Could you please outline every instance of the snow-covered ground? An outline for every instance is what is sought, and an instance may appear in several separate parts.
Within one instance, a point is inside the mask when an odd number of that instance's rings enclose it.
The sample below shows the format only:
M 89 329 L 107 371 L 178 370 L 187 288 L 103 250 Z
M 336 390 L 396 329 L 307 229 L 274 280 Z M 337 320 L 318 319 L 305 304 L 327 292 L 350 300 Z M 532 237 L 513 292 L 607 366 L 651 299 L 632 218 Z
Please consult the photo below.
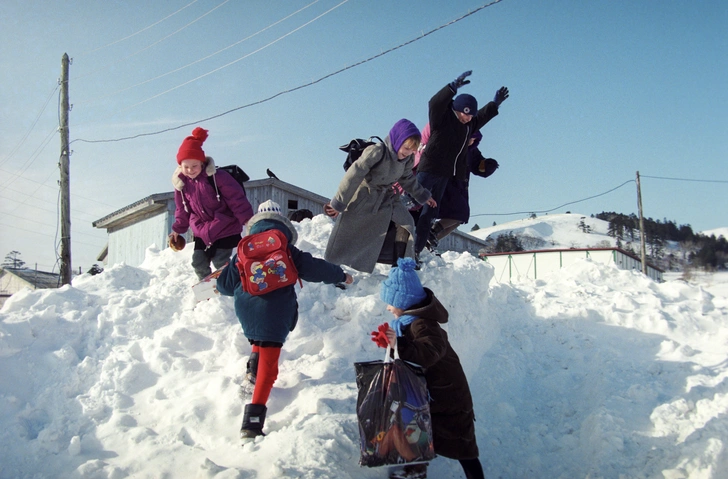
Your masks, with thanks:
M 581 248 L 596 247 L 613 247 L 617 243 L 614 238 L 607 236 L 609 222 L 585 215 L 570 213 L 545 215 L 532 218 L 525 218 L 491 226 L 483 227 L 474 231 L 462 231 L 484 240 L 490 236 L 495 239 L 502 234 L 512 233 L 521 238 L 532 238 L 543 242 L 543 246 L 523 244 L 526 250 L 535 249 Z
M 241 447 L 237 436 L 244 404 L 238 393 L 250 347 L 241 332 L 229 298 L 217 298 L 196 304 L 189 288 L 195 281 L 190 265 L 191 249 L 178 253 L 151 247 L 141 268 L 116 265 L 97 276 L 82 275 L 60 290 L 24 291 L 11 297 L 0 312 L 0 478 L 130 478 L 383 478 L 385 470 L 360 468 L 353 362 L 381 358 L 384 353 L 369 340 L 369 332 L 390 318 L 377 292 L 388 268 L 380 265 L 373 275 L 355 274 L 355 283 L 345 291 L 326 285 L 306 283 L 299 293 L 300 321 L 283 348 L 280 376 L 271 396 L 265 437 Z M 467 254 L 444 253 L 441 258 L 430 255 L 420 274 L 424 284 L 434 290 L 452 315 L 447 330 L 469 378 L 475 402 L 477 434 L 486 478 L 724 478 L 728 471 L 728 274 L 695 275 L 687 282 L 674 275 L 660 285 L 636 273 L 584 260 L 537 281 L 497 283 L 490 266 Z M 321 257 L 333 223 L 319 215 L 299 225 L 299 247 Z M 437 457 L 430 466 L 431 478 L 462 478 L 457 462 Z

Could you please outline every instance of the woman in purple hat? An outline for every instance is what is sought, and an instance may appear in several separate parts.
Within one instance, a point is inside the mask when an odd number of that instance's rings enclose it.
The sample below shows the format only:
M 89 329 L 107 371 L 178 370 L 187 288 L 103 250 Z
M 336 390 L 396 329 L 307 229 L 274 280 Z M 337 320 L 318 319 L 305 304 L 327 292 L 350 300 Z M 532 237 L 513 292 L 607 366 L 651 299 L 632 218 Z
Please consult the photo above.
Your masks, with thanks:
M 435 207 L 436 203 L 432 198 L 430 192 L 419 184 L 413 173 L 414 154 L 419 146 L 421 135 L 419 129 L 410 120 L 400 119 L 392 128 L 383 142 L 368 147 L 346 172 L 334 197 L 325 207 L 326 214 L 336 219 L 325 253 L 326 260 L 339 265 L 344 264 L 363 272 L 372 272 L 376 263 L 386 261 L 394 265 L 399 257 L 414 257 L 414 221 L 392 186 L 397 183 L 419 203 Z M 385 242 L 389 230 L 394 239 L 391 251 L 382 251 L 390 248 L 389 241 Z

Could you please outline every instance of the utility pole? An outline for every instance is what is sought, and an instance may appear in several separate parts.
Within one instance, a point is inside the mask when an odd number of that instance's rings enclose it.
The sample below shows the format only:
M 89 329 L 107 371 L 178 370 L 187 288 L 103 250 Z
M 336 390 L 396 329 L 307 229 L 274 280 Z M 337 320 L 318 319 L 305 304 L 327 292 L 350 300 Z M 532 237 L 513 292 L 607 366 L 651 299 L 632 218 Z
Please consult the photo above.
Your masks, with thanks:
M 644 223 L 641 192 L 640 177 L 639 170 L 636 173 L 636 179 L 638 202 L 639 221 L 640 235 L 640 244 L 641 254 L 642 272 L 643 274 L 647 275 L 646 251 L 645 236 Z
M 69 56 L 64 52 L 61 65 L 60 94 L 60 123 L 59 127 L 61 140 L 61 154 L 59 163 L 60 175 L 60 187 L 61 205 L 60 209 L 61 219 L 61 252 L 60 256 L 61 262 L 60 272 L 62 285 L 70 284 L 72 277 L 71 244 L 70 202 L 69 159 L 70 153 L 68 120 L 69 116 L 69 97 L 68 93 L 69 77 Z

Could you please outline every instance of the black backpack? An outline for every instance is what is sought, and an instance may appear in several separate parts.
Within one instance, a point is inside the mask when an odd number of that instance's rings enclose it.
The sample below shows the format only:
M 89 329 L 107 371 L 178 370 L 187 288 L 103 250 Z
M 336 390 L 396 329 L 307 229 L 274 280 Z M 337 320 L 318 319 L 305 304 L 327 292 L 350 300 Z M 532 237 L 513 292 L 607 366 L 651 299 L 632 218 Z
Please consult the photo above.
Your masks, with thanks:
M 230 174 L 243 189 L 245 193 L 245 188 L 244 183 L 250 180 L 248 175 L 237 165 L 228 165 L 226 166 L 216 167 L 216 170 L 221 170 L 225 171 Z M 214 187 L 216 186 L 213 177 L 208 177 L 210 184 Z
M 383 143 L 383 140 L 377 136 L 373 136 L 366 140 L 359 138 L 352 139 L 348 144 L 340 146 L 339 149 L 347 153 L 347 156 L 343 165 L 344 170 L 347 171 L 352 164 L 359 158 L 364 150 L 365 149 L 370 146 L 376 144 L 373 140 L 375 139 L 379 140 L 379 143 Z

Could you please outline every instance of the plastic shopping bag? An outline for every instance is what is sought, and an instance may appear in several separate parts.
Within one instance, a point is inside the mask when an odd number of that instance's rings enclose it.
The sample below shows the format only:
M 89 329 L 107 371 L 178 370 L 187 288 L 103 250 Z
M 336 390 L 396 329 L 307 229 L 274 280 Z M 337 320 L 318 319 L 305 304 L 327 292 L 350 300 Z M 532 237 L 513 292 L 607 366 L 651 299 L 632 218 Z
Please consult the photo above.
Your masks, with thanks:
M 355 363 L 356 379 L 358 389 L 357 408 L 357 415 L 360 431 L 361 465 L 370 467 L 418 463 L 432 460 L 435 456 L 433 444 L 428 391 L 422 369 L 405 362 L 398 358 L 393 361 L 390 357 L 390 348 L 388 347 L 384 361 L 375 361 Z

